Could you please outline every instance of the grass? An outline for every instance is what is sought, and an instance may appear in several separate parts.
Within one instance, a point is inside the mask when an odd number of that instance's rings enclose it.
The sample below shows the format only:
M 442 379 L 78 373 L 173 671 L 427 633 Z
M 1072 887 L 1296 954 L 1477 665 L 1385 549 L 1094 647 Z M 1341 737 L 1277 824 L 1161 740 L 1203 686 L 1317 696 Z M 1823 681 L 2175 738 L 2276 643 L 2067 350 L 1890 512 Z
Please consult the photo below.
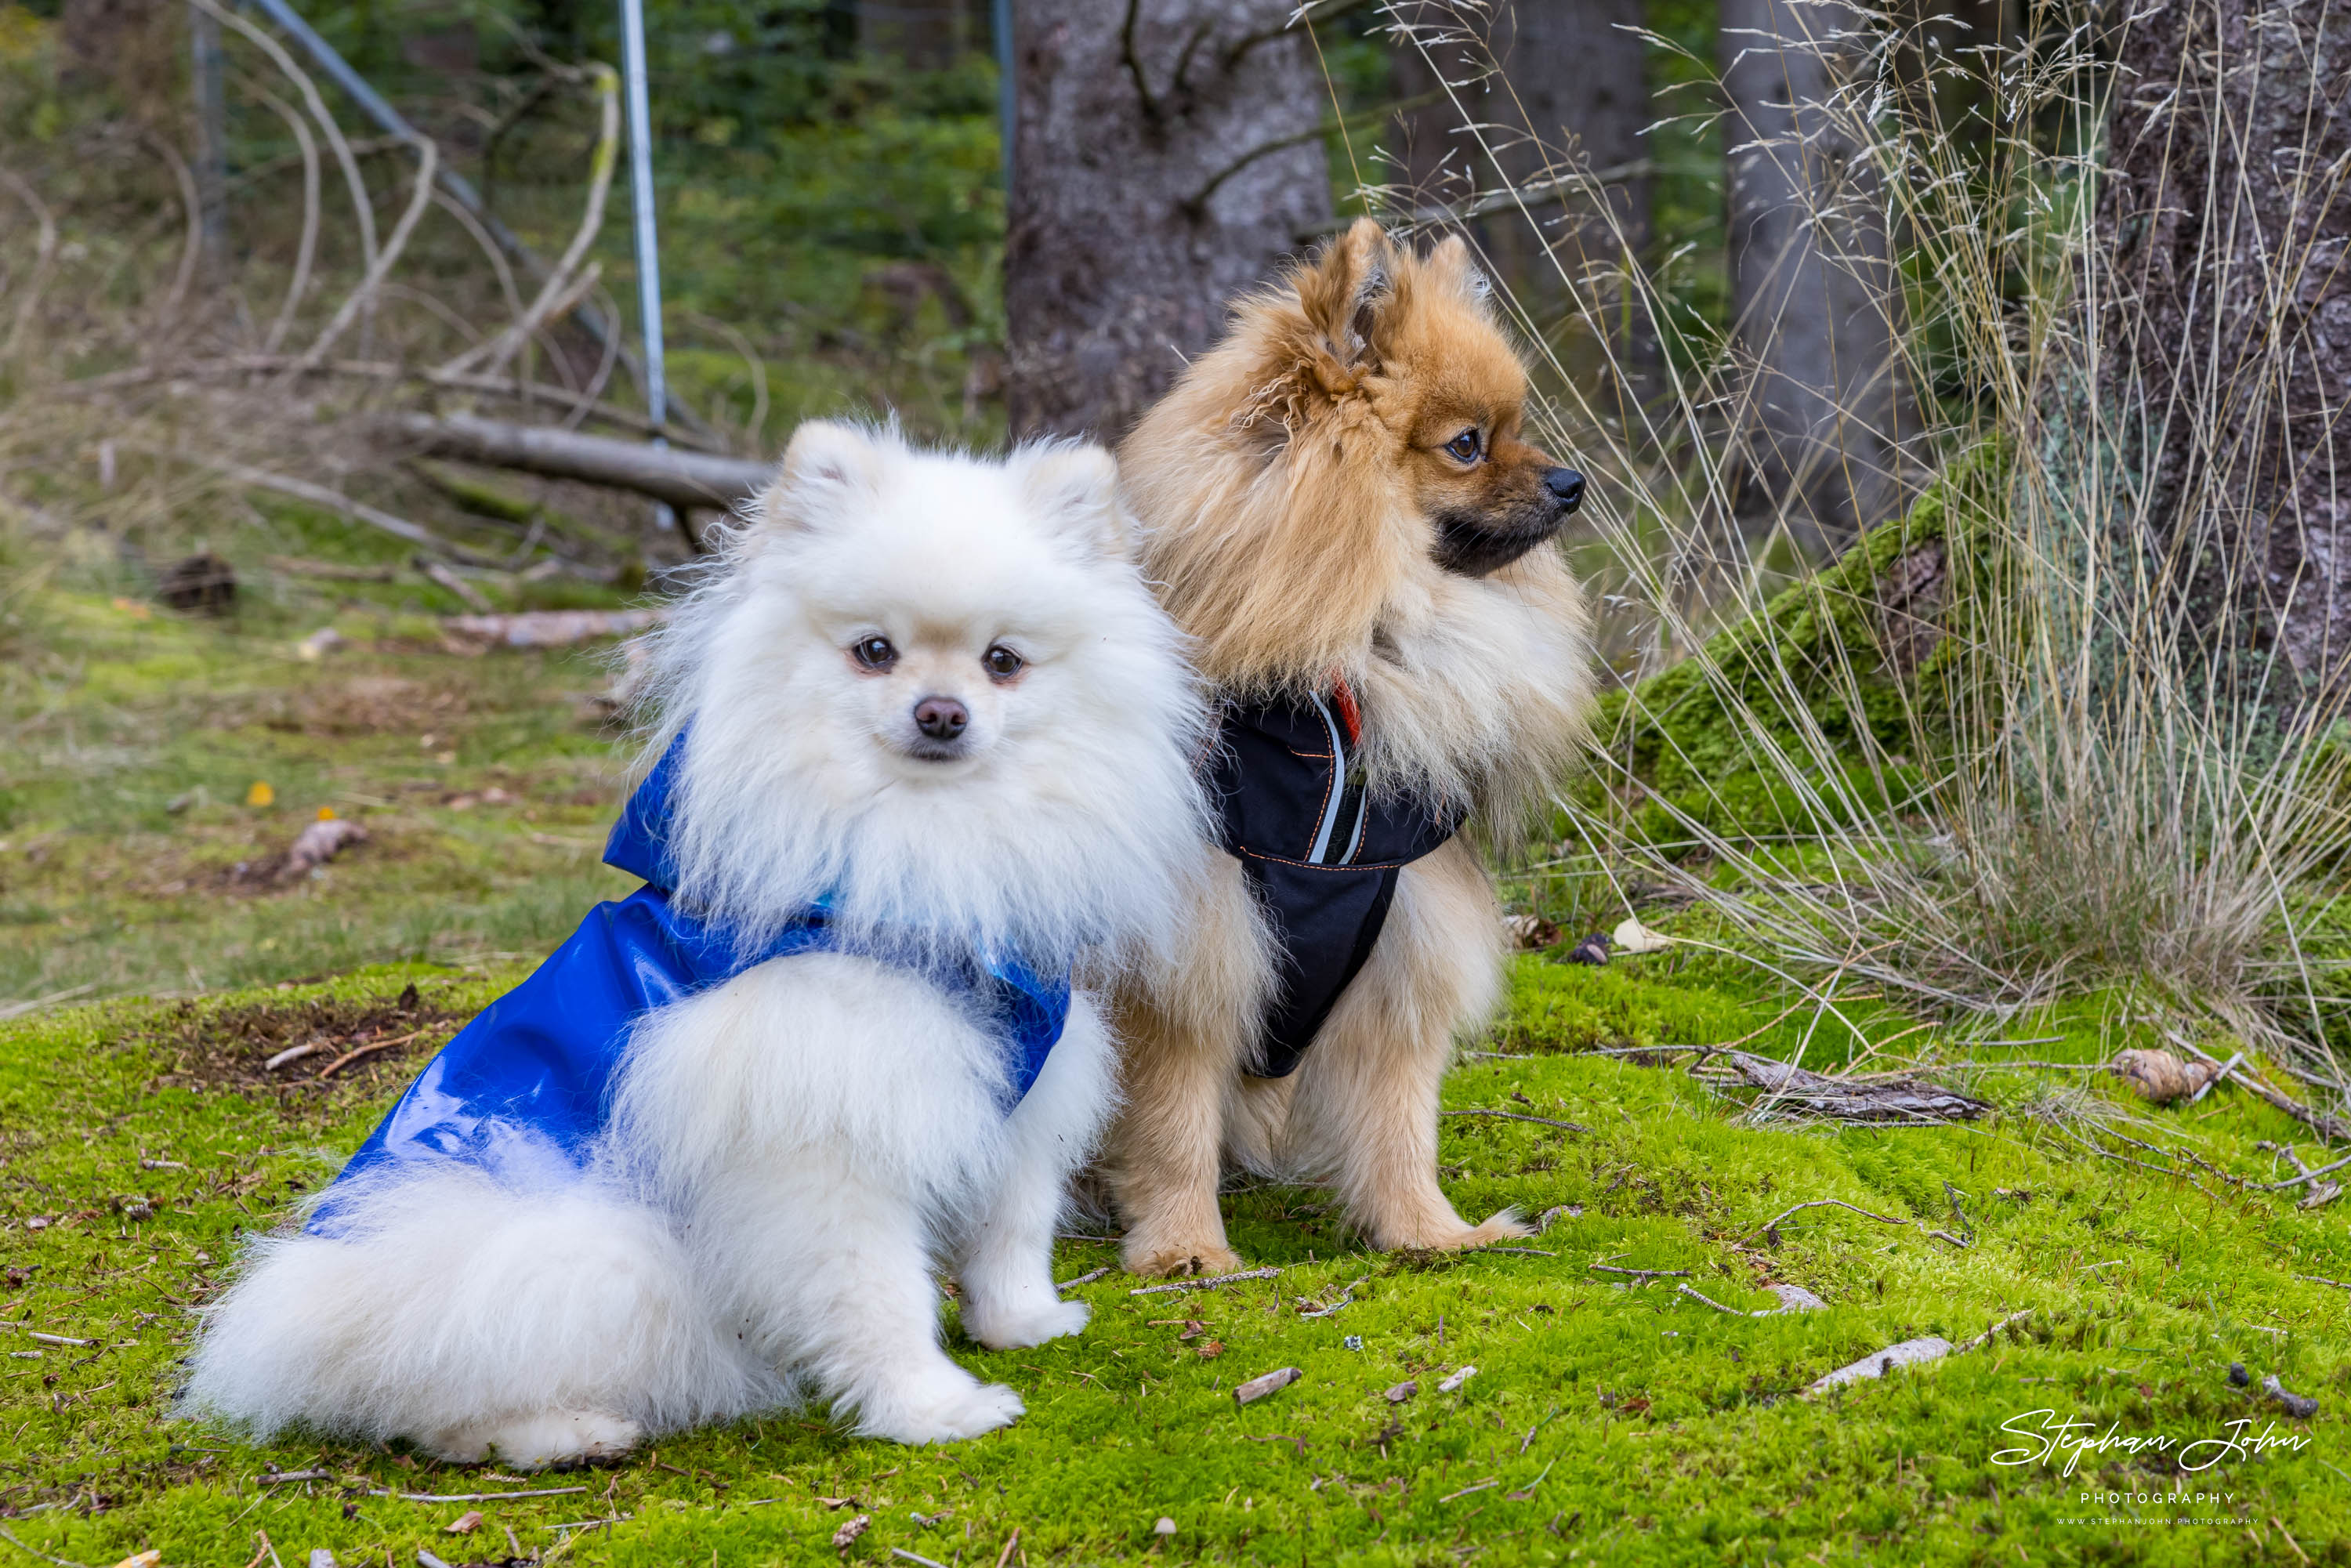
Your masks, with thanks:
M 832 1533 L 858 1512 L 873 1521 L 845 1560 L 990 1563 L 1018 1529 L 1017 1561 L 1289 1563 L 1785 1562 L 1808 1552 L 1906 1562 L 2298 1561 L 2351 1561 L 2351 1515 L 2335 1435 L 2351 1374 L 2343 1292 L 2294 1276 L 2351 1277 L 2340 1215 L 2080 1156 L 2033 1110 L 2058 1073 L 1983 1073 L 2002 1110 L 1977 1126 L 1821 1129 L 1752 1125 L 1684 1074 L 1581 1048 L 1761 1029 L 1756 1048 L 1786 1056 L 1806 1026 L 1761 991 L 1671 955 L 1592 970 L 1520 958 L 1500 1057 L 1468 1058 L 1448 1082 L 1449 1107 L 1519 1108 L 1592 1128 L 1449 1117 L 1440 1158 L 1464 1210 L 1570 1208 L 1527 1252 L 1455 1259 L 1368 1255 L 1341 1234 L 1317 1192 L 1267 1186 L 1228 1197 L 1238 1249 L 1281 1276 L 1196 1293 L 1136 1296 L 1123 1274 L 1080 1287 L 1096 1319 L 1081 1339 L 1002 1354 L 954 1342 L 967 1365 L 1022 1390 L 1030 1414 L 1009 1432 L 942 1450 L 911 1450 L 843 1437 L 819 1408 L 670 1438 L 615 1469 L 522 1482 L 313 1441 L 255 1448 L 169 1414 L 177 1361 L 244 1228 L 271 1224 L 297 1191 L 325 1179 L 454 1023 L 519 976 L 518 965 L 379 967 L 323 984 L 52 1010 L 0 1031 L 0 1211 L 8 1271 L 0 1302 L 0 1527 L 51 1556 L 98 1564 L 152 1546 L 169 1563 L 245 1563 L 267 1542 L 287 1562 L 325 1546 L 343 1563 L 504 1557 L 510 1549 L 590 1564 L 829 1561 Z M 1994 1462 L 2043 1408 L 2124 1435 L 2227 1436 L 2230 1422 L 2306 1440 L 2183 1477 L 2161 1456 L 2093 1452 L 2078 1468 Z M 2239 1171 L 2266 1168 L 2251 1144 L 2296 1130 L 2249 1098 L 2227 1091 L 2199 1109 L 2148 1113 L 2138 1133 Z M 327 1083 L 278 1086 L 257 1064 L 290 1037 L 364 1033 L 394 1019 L 440 1020 L 416 1047 L 368 1060 Z M 1916 1334 L 1966 1340 L 2022 1309 L 2034 1315 L 1988 1348 L 1815 1400 L 1796 1392 L 1823 1372 Z M 1745 1311 L 1772 1304 L 1761 1282 L 1799 1282 L 1832 1303 L 1825 1313 L 1728 1317 L 1656 1282 L 1629 1288 L 1587 1269 L 1597 1261 L 1689 1272 L 1698 1291 Z M 1939 1228 L 1953 1224 L 1945 1182 L 1964 1190 L 1970 1249 L 1833 1208 L 1806 1211 L 1747 1248 L 1740 1242 L 1793 1203 L 1829 1197 Z M 2110 1045 L 2089 1011 L 2036 1026 L 2049 1057 L 2095 1061 Z M 2323 1401 L 2310 1423 L 2230 1386 L 2230 1362 Z M 2094 1507 L 2085 1492 L 2220 1492 L 2224 1507 Z M 375 1494 L 522 1490 L 541 1485 L 585 1491 L 486 1504 L 412 1502 Z M 1237 1381 L 1290 1364 L 1301 1381 L 1243 1409 L 1229 1396 Z M 1113 1263 L 1107 1243 L 1066 1239 L 1056 1265 L 1064 1279 Z M 2185 1513 L 2242 1521 L 2159 1530 L 2112 1521 Z M 329 1471 L 331 1480 L 263 1487 L 264 1466 Z M 442 1531 L 475 1505 L 488 1518 L 470 1539 Z M 1326 1319 L 1300 1315 L 1353 1284 L 1354 1301 Z M 1409 1379 L 1420 1393 L 1392 1407 L 1381 1391 Z M 1437 1383 L 1469 1364 L 1479 1372 L 1452 1394 Z
M 1017 1354 L 956 1354 L 1024 1392 L 1031 1414 L 1006 1435 L 935 1453 L 848 1439 L 818 1409 L 670 1439 L 622 1467 L 543 1482 L 588 1491 L 485 1504 L 482 1533 L 442 1533 L 466 1509 L 372 1495 L 533 1490 L 393 1455 L 294 1442 L 259 1450 L 168 1416 L 177 1360 L 237 1240 L 332 1171 L 433 1046 L 626 881 L 593 861 L 614 800 L 612 742 L 590 700 L 608 682 L 598 651 L 459 657 L 439 647 L 434 617 L 460 606 L 426 580 L 325 584 L 270 569 L 272 554 L 376 560 L 319 519 L 277 508 L 209 529 L 247 584 L 234 616 L 183 618 L 149 604 L 136 572 L 83 549 L 35 547 L 4 604 L 0 997 L 145 993 L 0 1022 L 0 1528 L 51 1556 L 98 1565 L 152 1545 L 174 1563 L 281 1559 L 569 1557 L 581 1563 L 832 1561 L 831 1533 L 861 1511 L 874 1521 L 848 1560 L 992 1563 L 1015 1528 L 1025 1562 L 1782 1561 L 1820 1551 L 1907 1561 L 2183 1561 L 2325 1553 L 2351 1532 L 2332 1431 L 2351 1381 L 2341 1291 L 2295 1276 L 2351 1279 L 2340 1218 L 2227 1186 L 2188 1157 L 2259 1180 L 2283 1174 L 2252 1146 L 2300 1130 L 2233 1090 L 2188 1112 L 2135 1111 L 2102 1076 L 2001 1068 L 1865 982 L 1786 991 L 1734 940 L 1593 969 L 1522 957 L 1507 1015 L 1450 1081 L 1448 1104 L 1576 1121 L 1591 1133 L 1475 1116 L 1444 1122 L 1443 1176 L 1464 1211 L 1569 1209 L 1528 1252 L 1426 1260 L 1364 1254 L 1311 1190 L 1264 1186 L 1228 1197 L 1237 1247 L 1282 1275 L 1193 1296 L 1134 1296 L 1123 1275 L 1080 1287 L 1098 1314 L 1082 1339 Z M 1921 1053 L 1999 1109 L 1974 1127 L 1831 1130 L 1752 1122 L 1687 1075 L 1594 1050 L 1739 1040 L 1818 1069 Z M 2205 1472 L 2241 1524 L 2157 1531 L 2104 1522 L 2083 1492 L 2178 1490 L 2165 1460 L 2108 1450 L 2078 1472 L 1993 1463 L 2003 1421 L 2043 1407 L 2126 1432 L 2216 1437 L 2241 1417 L 2312 1440 Z M 2128 996 L 2113 992 L 2009 1022 L 2036 1059 L 2091 1063 L 2143 1039 Z M 1922 1333 L 1962 1341 L 2022 1309 L 2034 1315 L 1993 1347 L 1820 1401 L 1794 1396 L 1818 1374 Z M 363 822 L 371 840 L 296 887 L 233 880 L 235 862 L 272 857 L 323 806 Z M 1692 1286 L 1727 1306 L 1766 1307 L 1763 1281 L 1802 1283 L 1832 1303 L 1819 1315 L 1729 1317 L 1657 1283 L 1619 1289 L 1593 1263 L 1690 1270 Z M 258 1064 L 300 1040 L 384 1038 L 419 1029 L 416 1043 L 294 1088 Z M 2324 1402 L 2301 1424 L 2228 1385 L 2231 1361 Z M 1285 1364 L 1305 1378 L 1245 1410 L 1229 1398 L 1236 1381 Z M 610 590 L 485 582 L 498 595 L 617 603 Z M 1647 920 L 1701 942 L 1728 935 L 1702 904 Z M 1816 1208 L 1743 1241 L 1790 1205 L 1828 1197 L 1923 1227 Z M 1057 1278 L 1113 1264 L 1109 1244 L 1068 1240 Z M 350 645 L 309 662 L 292 644 L 331 622 Z M 1954 1226 L 1944 1182 L 1964 1191 L 1966 1251 L 1924 1233 Z M 263 1489 L 264 1464 L 332 1479 Z M 2187 1172 L 2174 1176 L 2092 1155 L 2084 1145 Z M 1298 1315 L 1362 1281 L 1331 1318 Z
M 250 529 L 218 531 L 213 542 L 247 574 L 243 605 L 231 619 L 186 618 L 94 585 L 92 573 L 37 598 L 39 626 L 9 655 L 0 684 L 0 1004 L 69 992 L 173 991 L 266 982 L 392 960 L 550 948 L 594 900 L 626 889 L 596 858 L 618 793 L 610 737 L 591 700 L 609 685 L 598 649 L 455 657 L 439 648 L 434 612 L 463 608 L 433 585 L 322 585 L 273 575 Z M 278 887 L 265 873 L 321 808 L 360 821 L 371 836 L 309 880 Z M 337 626 L 350 645 L 314 662 L 299 658 L 294 645 L 324 625 Z M 270 804 L 246 803 L 256 783 L 269 785 Z

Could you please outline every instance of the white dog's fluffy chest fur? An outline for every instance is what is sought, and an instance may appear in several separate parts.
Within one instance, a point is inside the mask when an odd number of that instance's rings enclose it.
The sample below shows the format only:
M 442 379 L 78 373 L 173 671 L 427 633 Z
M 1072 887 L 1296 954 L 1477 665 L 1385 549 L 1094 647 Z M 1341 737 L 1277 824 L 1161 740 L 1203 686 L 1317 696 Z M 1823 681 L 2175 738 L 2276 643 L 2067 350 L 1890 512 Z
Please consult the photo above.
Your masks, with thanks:
M 1066 1121 L 1071 1092 L 1097 1092 L 1109 1079 L 1108 1041 L 1084 994 L 1072 998 L 1071 1018 L 1038 1082 L 1008 1118 L 1003 1107 L 1007 1045 L 967 1004 L 913 969 L 860 956 L 820 952 L 769 960 L 711 991 L 666 1006 L 639 1024 L 617 1086 L 611 1154 L 621 1169 L 641 1175 L 658 1201 L 689 1210 L 719 1190 L 766 1180 L 768 1172 L 821 1157 L 886 1168 L 902 1190 L 927 1194 L 940 1223 L 951 1222 L 997 1182 L 1015 1138 L 1014 1121 Z

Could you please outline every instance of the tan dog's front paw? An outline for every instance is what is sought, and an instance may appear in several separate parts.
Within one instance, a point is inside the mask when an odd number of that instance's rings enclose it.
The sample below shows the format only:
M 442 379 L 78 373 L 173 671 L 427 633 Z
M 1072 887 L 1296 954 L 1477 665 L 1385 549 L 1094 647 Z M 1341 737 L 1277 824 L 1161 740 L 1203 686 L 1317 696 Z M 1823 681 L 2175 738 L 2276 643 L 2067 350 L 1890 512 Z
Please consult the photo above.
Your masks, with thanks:
M 1238 1255 L 1220 1244 L 1172 1242 L 1165 1244 L 1139 1243 L 1132 1237 L 1122 1249 L 1122 1266 L 1131 1274 L 1150 1277 L 1207 1277 L 1238 1271 L 1246 1266 Z
M 1467 1249 L 1533 1235 L 1533 1228 L 1511 1208 L 1505 1208 L 1478 1226 L 1470 1227 L 1458 1223 L 1425 1225 L 1404 1234 L 1381 1236 L 1375 1243 L 1384 1250 L 1406 1249 L 1441 1251 Z

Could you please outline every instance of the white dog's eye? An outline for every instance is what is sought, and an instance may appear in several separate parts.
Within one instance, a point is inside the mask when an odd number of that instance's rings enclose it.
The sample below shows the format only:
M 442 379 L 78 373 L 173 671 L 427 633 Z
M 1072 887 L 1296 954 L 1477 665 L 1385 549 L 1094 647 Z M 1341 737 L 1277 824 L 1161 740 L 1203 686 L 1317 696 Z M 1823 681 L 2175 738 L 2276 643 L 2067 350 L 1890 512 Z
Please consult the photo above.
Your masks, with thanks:
M 858 641 L 851 649 L 852 655 L 863 668 L 877 672 L 887 671 L 898 659 L 898 651 L 887 638 L 880 635 L 872 635 Z
M 993 679 L 999 681 L 1008 680 L 1019 674 L 1025 666 L 1026 660 L 1013 649 L 1000 643 L 990 646 L 983 657 L 983 664 Z

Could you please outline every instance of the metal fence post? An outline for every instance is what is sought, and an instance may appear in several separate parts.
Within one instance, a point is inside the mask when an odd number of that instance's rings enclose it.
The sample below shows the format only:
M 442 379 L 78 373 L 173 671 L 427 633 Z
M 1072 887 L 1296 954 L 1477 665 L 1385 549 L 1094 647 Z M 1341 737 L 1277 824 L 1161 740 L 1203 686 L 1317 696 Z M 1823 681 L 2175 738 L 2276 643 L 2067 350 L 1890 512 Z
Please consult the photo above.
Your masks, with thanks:
M 228 244 L 225 186 L 225 119 L 223 47 L 219 24 L 214 16 L 191 5 L 189 12 L 193 98 L 197 124 L 197 155 L 193 171 L 198 193 L 201 254 L 207 281 L 216 284 L 227 275 Z

